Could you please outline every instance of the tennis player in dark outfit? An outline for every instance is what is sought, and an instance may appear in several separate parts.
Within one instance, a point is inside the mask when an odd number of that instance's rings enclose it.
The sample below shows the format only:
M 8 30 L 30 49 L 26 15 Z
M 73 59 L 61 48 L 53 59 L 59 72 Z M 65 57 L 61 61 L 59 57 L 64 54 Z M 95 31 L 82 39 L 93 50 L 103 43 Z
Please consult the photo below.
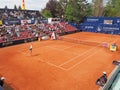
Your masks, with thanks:
M 3 77 L 1 77 L 0 82 L 0 86 L 3 87 L 5 78 Z
M 106 72 L 103 72 L 103 74 L 96 82 L 96 84 L 103 87 L 107 81 L 107 76 Z

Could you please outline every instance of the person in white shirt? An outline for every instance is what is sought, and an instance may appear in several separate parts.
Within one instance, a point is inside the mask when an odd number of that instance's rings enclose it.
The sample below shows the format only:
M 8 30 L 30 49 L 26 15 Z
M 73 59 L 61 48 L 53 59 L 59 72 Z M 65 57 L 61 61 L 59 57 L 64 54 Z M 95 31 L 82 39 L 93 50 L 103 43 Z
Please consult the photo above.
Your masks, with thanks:
M 29 50 L 30 50 L 30 55 L 32 55 L 32 48 L 33 48 L 31 43 Z

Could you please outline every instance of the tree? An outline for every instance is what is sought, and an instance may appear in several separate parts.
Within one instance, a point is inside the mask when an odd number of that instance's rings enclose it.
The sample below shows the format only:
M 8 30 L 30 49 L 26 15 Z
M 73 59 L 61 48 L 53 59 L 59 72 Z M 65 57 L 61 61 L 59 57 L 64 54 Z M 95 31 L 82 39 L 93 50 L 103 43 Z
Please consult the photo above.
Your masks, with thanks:
M 46 8 L 45 9 L 50 11 L 52 15 L 52 17 L 56 17 L 55 12 L 56 14 L 56 9 L 57 1 L 55 0 L 49 0 L 47 4 L 46 3 Z
M 44 12 L 46 10 L 50 11 L 51 15 L 53 16 L 51 17 L 61 17 L 64 13 L 63 14 L 64 11 L 62 6 L 60 2 L 56 0 L 49 0 L 46 5 L 46 7 L 41 11 Z
M 42 11 L 42 15 L 46 18 L 48 18 L 52 17 L 50 10 L 46 10 L 46 9 Z
M 105 13 L 105 16 L 120 16 L 120 9 L 119 11 L 120 7 L 120 0 L 110 0 L 106 3 L 108 4 L 106 5 L 104 13 Z
M 22 10 L 21 5 L 20 7 L 19 5 L 18 10 Z
M 86 0 L 69 0 L 69 1 L 66 8 L 65 15 L 66 19 L 69 21 L 79 22 L 87 15 L 88 7 L 89 4 L 88 3 Z
M 59 2 L 61 6 L 63 15 L 65 14 L 65 12 L 67 5 L 69 1 L 70 0 L 59 0 Z
M 8 9 L 7 5 L 6 7 L 5 5 L 5 9 Z
M 85 0 L 49 0 L 47 4 L 46 3 L 46 7 L 41 11 L 44 12 L 46 10 L 50 11 L 50 12 L 53 18 L 54 17 L 61 17 L 69 21 L 72 21 L 79 22 L 86 16 L 92 15 L 93 13 L 92 8 L 92 4 L 90 4 Z
M 15 4 L 14 6 L 14 10 L 17 10 L 17 6 Z
M 93 0 L 94 6 L 93 11 L 94 9 L 94 16 L 103 16 L 104 5 L 103 4 L 103 0 Z
M 85 16 L 93 16 L 94 14 L 93 7 L 93 3 L 89 3 L 86 5 Z
M 60 17 L 60 18 L 64 15 L 64 11 L 63 7 L 62 7 L 60 2 L 57 2 L 56 5 L 56 10 L 55 8 L 56 14 L 55 12 L 55 17 Z

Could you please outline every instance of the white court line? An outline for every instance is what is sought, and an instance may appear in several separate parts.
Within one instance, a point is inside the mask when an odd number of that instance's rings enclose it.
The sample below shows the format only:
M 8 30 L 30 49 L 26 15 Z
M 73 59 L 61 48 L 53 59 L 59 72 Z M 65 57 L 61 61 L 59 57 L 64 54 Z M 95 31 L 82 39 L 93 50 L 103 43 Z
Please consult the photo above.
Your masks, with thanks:
M 30 48 L 21 50 L 21 52 L 24 52 L 30 50 L 28 49 Z
M 86 42 L 84 41 L 88 42 L 92 42 L 101 44 L 103 42 L 99 42 L 94 40 L 83 40 L 76 38 L 65 37 L 63 38 L 68 38 L 70 40 L 77 40 L 81 42 Z M 64 40 L 63 39 L 63 41 L 64 41 Z
M 33 57 L 32 59 L 36 60 L 36 59 L 49 65 L 52 66 L 56 67 L 62 70 L 66 71 L 68 70 L 62 67 L 60 67 L 56 65 L 49 62 L 43 60 L 39 58 L 35 58 Z M 24 55 L 25 56 L 31 56 L 21 51 L 17 51 L 20 53 Z
M 73 47 L 79 45 L 78 43 L 77 45 L 73 45 L 65 48 L 63 48 L 63 50 Z
M 28 47 L 27 47 L 27 49 L 26 48 L 22 48 L 21 52 L 23 52 L 29 50 L 29 47 L 30 47 L 30 43 L 24 43 L 27 44 Z M 33 44 L 33 49 L 38 49 L 38 48 L 41 48 L 41 46 L 36 46 L 38 43 Z M 60 40 L 60 44 L 67 43 L 65 41 L 62 41 Z M 45 46 L 43 47 L 48 47 L 48 45 Z M 59 43 L 56 43 L 54 45 L 56 44 L 58 45 Z M 51 43 L 50 44 L 52 45 Z M 33 42 L 34 43 L 34 42 Z M 29 45 L 28 44 L 29 44 Z M 70 46 L 71 47 L 71 46 Z M 67 47 L 68 48 L 68 47 Z
M 31 56 L 29 53 L 29 55 L 26 53 L 22 51 L 17 51 L 22 54 L 24 54 L 22 55 L 29 57 L 27 56 Z
M 102 49 L 100 47 L 100 49 L 90 55 L 76 64 L 67 69 L 68 71 L 80 64 L 86 60 L 90 57 L 94 55 Z M 111 43 L 115 42 L 119 39 L 117 39 L 112 42 Z M 59 64 L 59 66 L 60 66 L 60 65 Z
M 92 50 L 93 50 L 99 46 L 101 45 L 97 45 L 97 46 L 86 51 L 81 54 L 80 54 L 75 57 L 74 57 L 71 59 L 65 62 L 64 63 L 59 65 L 60 66 L 62 66 L 70 62 L 83 55 L 91 51 Z
M 71 59 L 67 61 L 62 64 L 58 65 L 61 66 L 62 66 L 70 62 L 83 55 L 96 48 L 102 44 L 100 44 L 96 46 L 95 47 L 90 49 L 83 53 L 78 55 L 79 56 L 74 57 Z M 114 40 L 113 42 L 117 41 L 118 40 Z
M 91 54 L 84 59 L 83 59 L 79 62 L 75 64 L 66 70 L 70 70 L 80 64 L 86 60 L 100 51 L 102 49 L 100 49 L 95 52 Z
M 45 61 L 40 59 L 41 62 L 44 62 L 51 66 L 53 66 L 65 71 L 67 71 L 75 67 L 79 64 L 81 63 L 91 56 L 93 55 L 91 55 L 89 56 L 78 63 L 67 69 L 66 69 L 62 67 L 61 68 L 62 64 L 58 66 L 49 62 L 45 62 Z M 98 45 L 94 48 L 92 48 L 85 52 L 84 53 L 84 54 L 98 47 L 100 45 Z M 24 55 L 25 56 L 31 56 L 21 51 L 17 51 L 20 53 Z M 98 52 L 97 50 L 94 54 L 97 52 Z M 78 56 L 82 56 L 80 55 L 82 54 L 78 55 Z M 113 42 L 115 42 L 114 40 Z M 67 63 L 66 61 L 65 63 Z M 47 47 L 47 46 L 46 45 L 46 47 Z M 76 55 L 76 57 L 77 57 L 77 56 Z M 38 58 L 38 60 L 39 60 L 39 59 Z M 69 60 L 69 62 L 70 62 L 70 61 Z M 64 63 L 63 62 L 63 64 L 64 64 Z
M 78 53 L 67 51 L 66 51 L 63 49 L 59 49 L 54 47 L 48 46 L 46 47 L 53 49 L 54 49 L 65 52 L 75 54 L 79 55 L 78 54 Z
M 36 50 L 36 49 L 42 48 L 41 46 L 37 46 L 36 48 L 33 44 L 33 50 Z M 28 49 L 24 49 L 20 51 L 20 52 L 31 51 L 29 49 L 30 46 L 28 47 Z M 48 46 L 44 46 L 44 47 L 48 47 Z M 18 52 L 19 52 L 19 51 Z
M 68 42 L 60 40 L 59 39 L 60 43 L 60 44 L 64 44 L 64 43 L 67 44 L 65 43 L 70 43 L 72 42 Z M 64 50 L 70 48 L 74 46 L 77 46 L 78 44 L 77 45 L 73 45 L 65 48 L 62 49 Z M 58 42 L 57 44 L 59 44 Z M 75 42 L 74 44 L 76 44 Z M 61 43 L 61 42 L 62 42 L 62 43 Z
M 36 60 L 40 60 L 39 61 L 47 63 L 48 65 L 56 67 L 65 71 L 66 71 L 68 70 L 62 67 L 60 67 L 52 63 L 45 61 L 41 59 L 36 58 L 38 59 Z

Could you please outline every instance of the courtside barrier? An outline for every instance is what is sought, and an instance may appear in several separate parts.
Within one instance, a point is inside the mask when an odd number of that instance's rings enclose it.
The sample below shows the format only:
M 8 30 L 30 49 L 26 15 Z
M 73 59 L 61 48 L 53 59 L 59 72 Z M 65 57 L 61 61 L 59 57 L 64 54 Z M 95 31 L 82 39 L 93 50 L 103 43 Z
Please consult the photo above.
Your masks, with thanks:
M 21 23 L 19 19 L 12 19 L 14 20 L 10 19 L 12 20 L 3 20 L 3 24 L 10 25 L 14 25 L 12 24 L 18 25 L 22 24 Z
M 15 45 L 28 42 L 37 41 L 38 39 L 38 37 L 30 37 L 32 38 L 27 38 L 15 40 L 11 41 L 3 42 L 0 43 L 0 48 L 4 47 L 9 46 Z
M 90 32 L 96 32 L 110 34 L 120 34 L 120 17 L 88 17 L 84 18 L 83 24 L 82 22 L 79 26 L 76 27 L 80 30 Z M 72 22 L 71 24 L 73 24 Z

